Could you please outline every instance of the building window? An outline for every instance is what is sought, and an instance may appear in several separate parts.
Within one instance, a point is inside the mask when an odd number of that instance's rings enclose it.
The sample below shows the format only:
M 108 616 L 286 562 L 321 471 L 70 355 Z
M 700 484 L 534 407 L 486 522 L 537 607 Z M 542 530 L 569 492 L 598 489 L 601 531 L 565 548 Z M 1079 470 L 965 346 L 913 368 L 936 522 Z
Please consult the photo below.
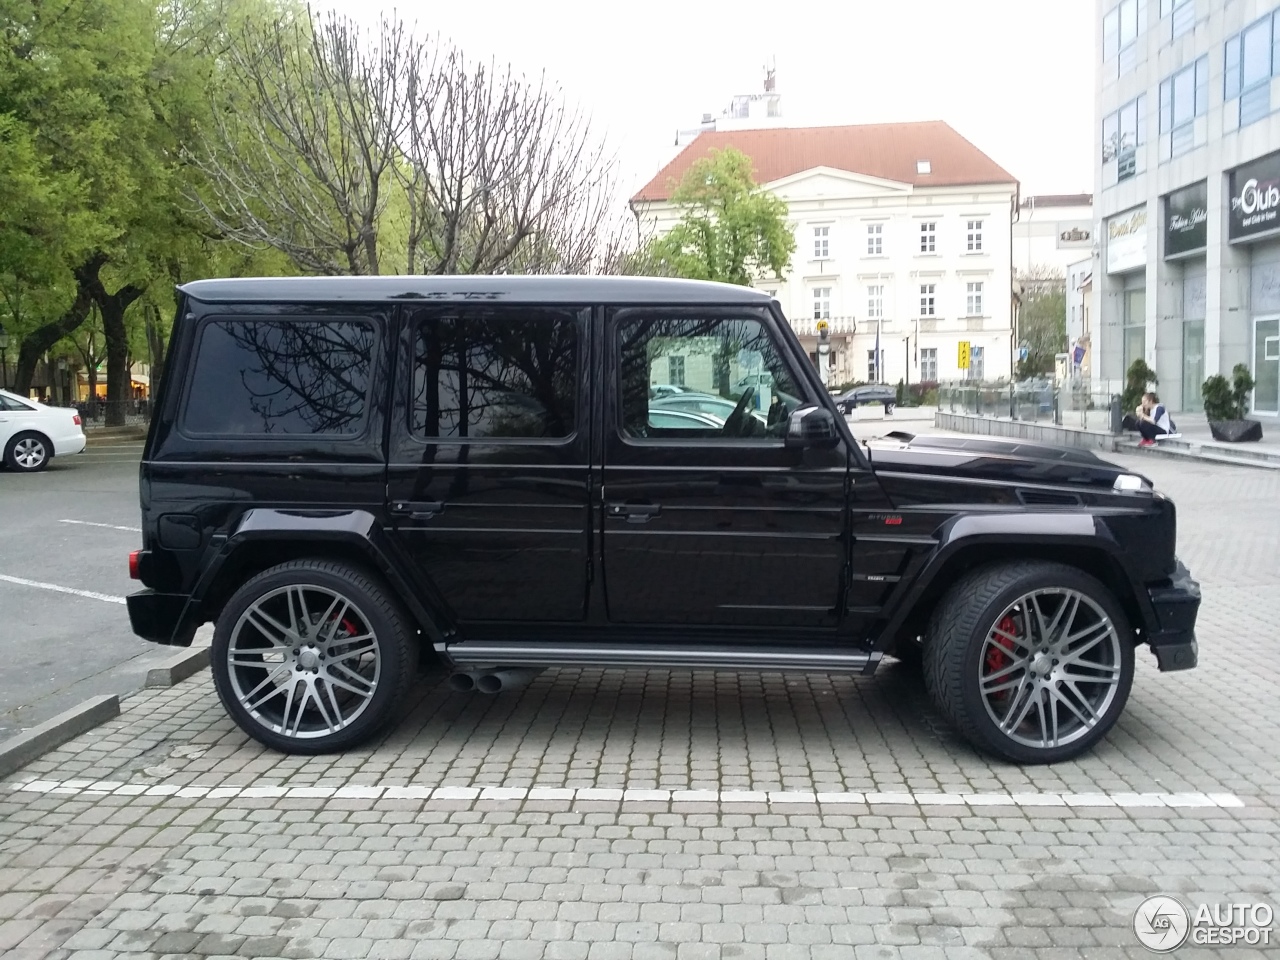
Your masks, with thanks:
M 1140 156 L 1138 148 L 1146 143 L 1146 94 L 1136 98 L 1103 119 L 1103 134 L 1102 159 L 1104 166 L 1104 186 L 1128 179 L 1140 172 Z M 1114 161 L 1114 169 L 1106 166 Z M 1108 173 L 1114 173 L 1114 179 L 1109 178 Z
M 814 236 L 814 259 L 827 259 L 829 256 L 829 226 L 819 226 L 814 228 L 813 232 Z
M 686 385 L 685 374 L 685 356 L 668 356 L 668 383 L 672 385 L 682 387 Z
M 970 317 L 979 317 L 983 315 L 983 282 L 967 282 L 966 315 Z
M 1160 125 L 1162 158 L 1167 159 L 1178 156 L 1203 143 L 1203 135 L 1197 142 L 1194 120 L 1207 114 L 1208 86 L 1208 56 L 1203 56 L 1160 83 Z
M 883 303 L 884 289 L 883 285 L 872 285 L 867 287 L 868 301 L 867 316 L 871 319 L 879 319 L 883 317 Z
M 967 374 L 967 379 L 979 381 L 984 380 L 984 348 L 980 346 L 971 346 L 970 351 L 970 364 Z
M 867 256 L 879 256 L 883 255 L 883 223 L 873 223 L 867 225 Z
M 968 253 L 979 253 L 983 251 L 983 220 L 977 219 L 972 219 L 967 221 L 966 240 L 966 249 Z
M 932 317 L 936 315 L 935 310 L 935 294 L 936 284 L 920 284 L 920 317 Z
M 923 254 L 932 254 L 936 252 L 936 222 L 929 221 L 920 223 L 920 252 Z
M 1171 38 L 1174 39 L 1191 30 L 1195 23 L 1195 0 L 1160 0 L 1160 18 L 1172 15 Z
M 875 350 L 868 350 L 867 353 L 867 381 L 873 383 L 877 383 L 881 381 L 883 366 L 883 349 L 879 354 L 879 363 L 877 363 L 877 354 Z
M 813 290 L 813 315 L 814 319 L 829 319 L 831 314 L 830 311 L 831 291 L 831 287 L 815 287 Z
M 1224 99 L 1226 103 L 1226 124 L 1228 128 L 1247 126 L 1271 113 L 1270 80 L 1280 63 L 1280 59 L 1274 56 L 1275 47 L 1280 43 L 1280 18 L 1269 14 L 1226 42 L 1224 61 Z
M 1116 75 L 1121 75 L 1133 68 L 1136 62 L 1136 40 L 1145 31 L 1147 23 L 1147 0 L 1122 0 L 1103 19 L 1103 50 L 1104 62 L 1116 61 Z
M 937 355 L 937 348 L 922 348 L 920 351 L 920 377 L 923 382 L 936 382 L 938 378 Z

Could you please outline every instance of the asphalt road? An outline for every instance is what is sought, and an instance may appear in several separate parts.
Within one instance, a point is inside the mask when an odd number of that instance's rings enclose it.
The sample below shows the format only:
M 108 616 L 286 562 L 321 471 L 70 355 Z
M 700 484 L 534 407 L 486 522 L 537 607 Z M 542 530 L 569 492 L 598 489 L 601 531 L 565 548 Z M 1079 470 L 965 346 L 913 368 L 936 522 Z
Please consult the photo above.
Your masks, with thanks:
M 92 442 L 86 454 L 53 461 L 45 472 L 29 476 L 0 470 L 0 646 L 4 667 L 0 672 L 0 741 L 96 695 L 107 693 L 127 694 L 141 687 L 147 670 L 174 652 L 139 640 L 130 630 L 123 597 L 138 586 L 128 578 L 127 554 L 140 546 L 137 473 L 142 441 L 106 439 Z M 3 578 L 11 578 L 101 595 L 106 599 L 63 592 Z

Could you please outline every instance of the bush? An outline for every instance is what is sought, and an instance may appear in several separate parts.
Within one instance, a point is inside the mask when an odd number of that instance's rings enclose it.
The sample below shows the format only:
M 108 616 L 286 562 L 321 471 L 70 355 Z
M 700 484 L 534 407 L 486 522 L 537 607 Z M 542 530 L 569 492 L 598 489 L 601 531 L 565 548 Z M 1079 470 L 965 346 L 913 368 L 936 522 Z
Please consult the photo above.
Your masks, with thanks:
M 1148 392 L 1149 386 L 1158 385 L 1158 379 L 1154 371 L 1147 365 L 1143 359 L 1139 358 L 1134 360 L 1130 366 L 1126 375 L 1126 385 L 1122 397 L 1122 410 L 1126 413 L 1132 413 L 1141 401 L 1144 394 Z
M 1248 394 L 1256 384 L 1245 364 L 1236 364 L 1232 372 L 1231 382 L 1218 373 L 1207 378 L 1202 386 L 1202 397 L 1207 420 L 1219 422 L 1245 419 L 1248 412 Z

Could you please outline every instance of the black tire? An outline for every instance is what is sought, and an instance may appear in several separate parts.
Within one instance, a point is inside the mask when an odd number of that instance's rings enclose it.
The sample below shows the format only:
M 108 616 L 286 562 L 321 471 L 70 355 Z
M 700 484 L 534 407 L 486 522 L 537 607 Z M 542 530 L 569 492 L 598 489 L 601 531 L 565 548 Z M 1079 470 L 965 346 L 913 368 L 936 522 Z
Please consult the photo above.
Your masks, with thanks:
M 4 462 L 8 468 L 17 472 L 34 473 L 45 469 L 53 457 L 53 445 L 47 437 L 35 431 L 26 431 L 15 435 L 11 438 L 4 451 Z
M 985 566 L 958 581 L 935 609 L 922 652 L 925 685 L 940 710 L 970 743 L 984 752 L 1021 764 L 1052 763 L 1084 754 L 1107 734 L 1123 711 L 1134 676 L 1134 636 L 1122 608 L 1104 584 L 1074 567 L 1039 561 Z M 1040 628 L 1024 626 L 1033 616 L 1030 603 L 1016 604 L 1034 594 L 1049 612 L 1057 596 L 1071 616 L 1055 642 L 1053 629 L 1046 639 L 1036 639 Z M 1089 633 L 1071 644 L 1067 642 L 1082 613 Z M 1003 720 L 1014 728 L 1007 732 L 994 714 L 1007 708 Z M 1099 660 L 1098 666 L 1080 659 L 1088 653 Z M 1073 597 L 1080 598 L 1073 613 L 1068 606 Z M 1000 663 L 1001 649 L 1013 654 Z M 1015 636 L 1000 629 L 1013 626 Z
M 389 722 L 416 676 L 419 645 L 411 620 L 382 581 L 360 567 L 336 561 L 307 559 L 283 563 L 254 576 L 236 591 L 217 618 L 211 652 L 211 667 L 218 695 L 229 715 L 245 733 L 267 746 L 286 753 L 315 754 L 345 750 L 370 739 Z M 326 606 L 325 597 L 335 597 L 347 607 Z M 294 698 L 302 697 L 292 724 Z M 282 604 L 292 621 L 286 624 Z M 294 616 L 298 609 L 307 612 L 305 617 Z

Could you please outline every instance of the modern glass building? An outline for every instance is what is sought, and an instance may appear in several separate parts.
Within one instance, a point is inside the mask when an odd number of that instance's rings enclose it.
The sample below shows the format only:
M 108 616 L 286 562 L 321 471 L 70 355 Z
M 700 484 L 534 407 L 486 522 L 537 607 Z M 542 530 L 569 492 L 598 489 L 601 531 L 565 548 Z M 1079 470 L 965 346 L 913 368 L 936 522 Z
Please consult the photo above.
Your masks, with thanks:
M 1099 218 L 1093 278 L 1095 377 L 1120 380 L 1131 362 L 1142 356 L 1157 372 L 1161 397 L 1175 410 L 1201 411 L 1200 388 L 1206 376 L 1247 363 L 1257 382 L 1252 408 L 1259 416 L 1280 416 L 1280 0 L 1098 0 L 1101 54 L 1096 86 L 1099 145 L 1096 154 L 1095 209 Z

